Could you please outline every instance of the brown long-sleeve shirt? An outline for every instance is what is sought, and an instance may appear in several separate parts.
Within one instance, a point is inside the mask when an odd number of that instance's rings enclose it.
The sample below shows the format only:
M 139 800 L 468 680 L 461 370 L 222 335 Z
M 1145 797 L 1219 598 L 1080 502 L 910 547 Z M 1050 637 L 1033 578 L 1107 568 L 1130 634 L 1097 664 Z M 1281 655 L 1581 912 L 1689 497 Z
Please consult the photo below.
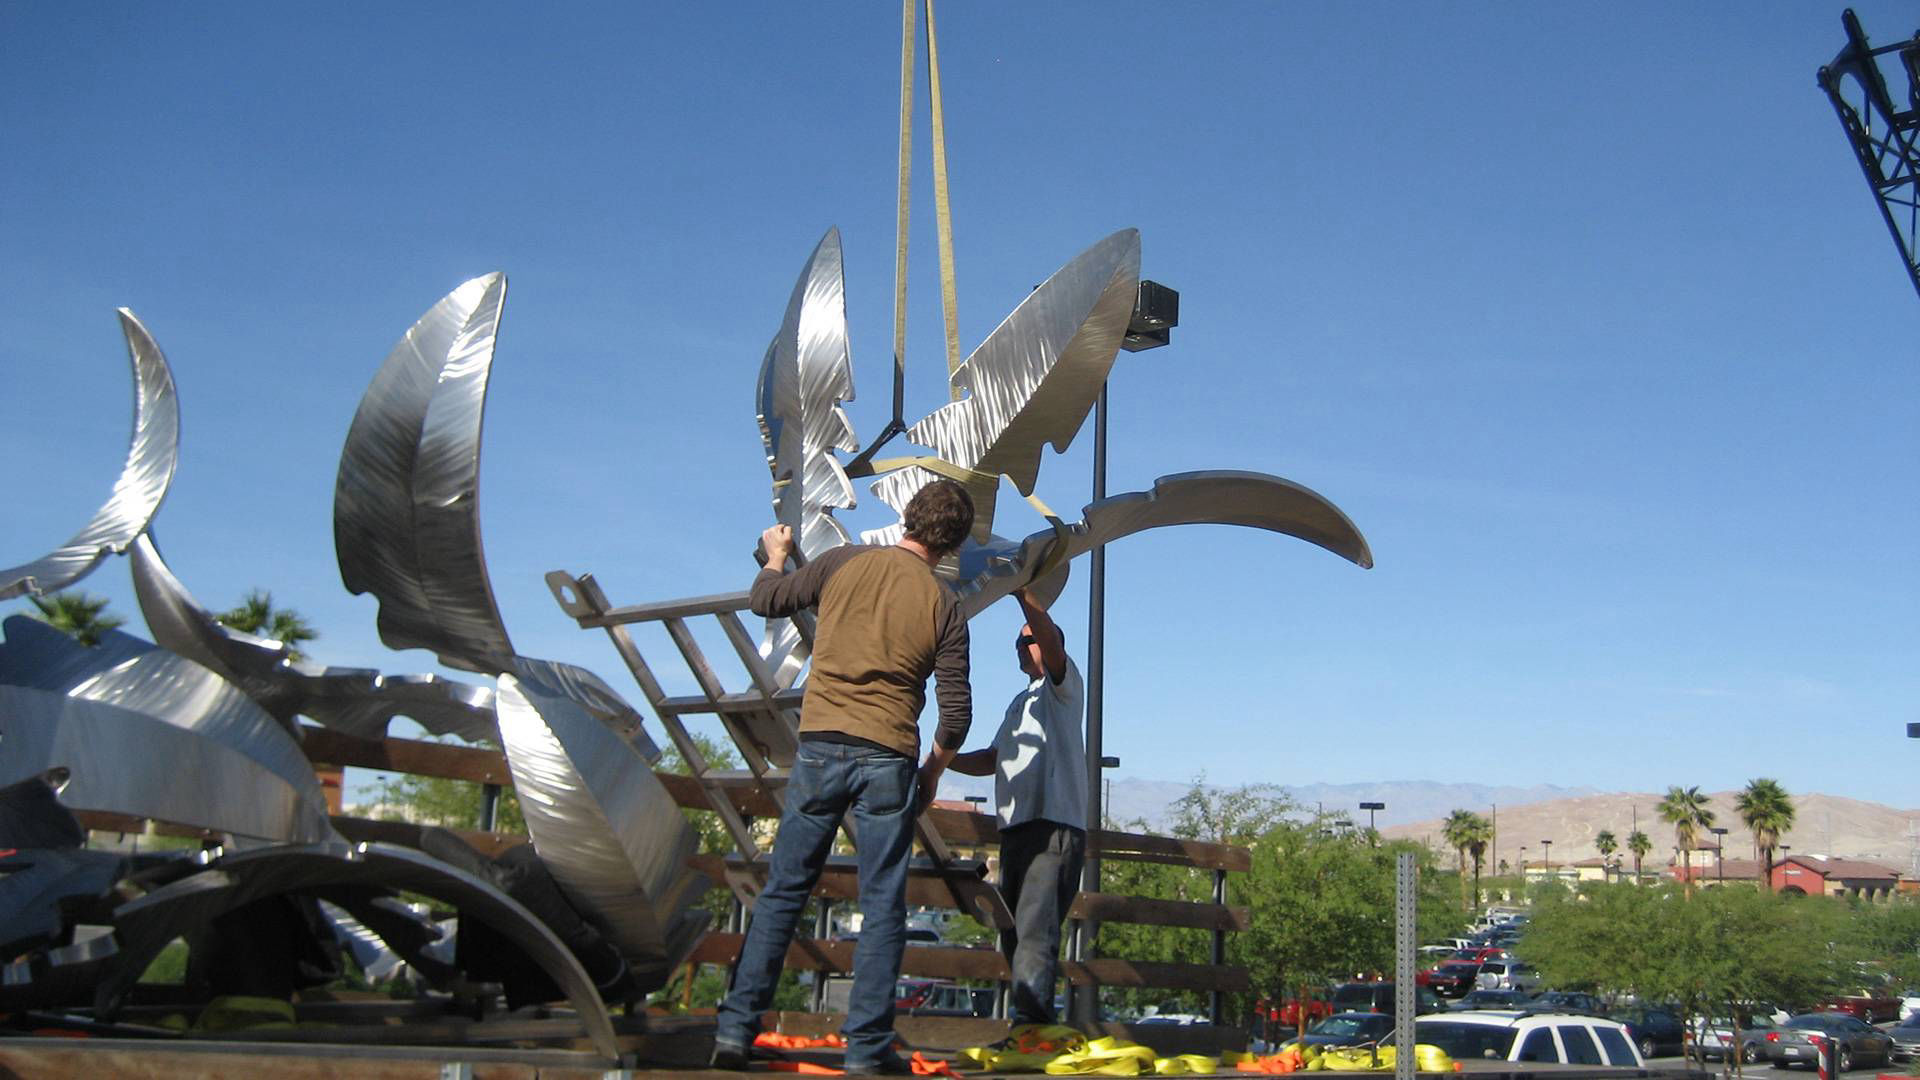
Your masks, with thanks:
M 918 758 L 918 717 L 925 704 L 925 684 L 930 673 L 936 677 L 940 719 L 934 738 L 937 745 L 956 749 L 963 743 L 971 722 L 968 626 L 952 594 L 916 554 L 898 546 L 846 545 L 825 552 L 789 575 L 764 569 L 751 585 L 750 609 L 761 616 L 788 617 L 808 607 L 818 607 L 811 672 L 805 685 L 800 732 L 842 733 Z

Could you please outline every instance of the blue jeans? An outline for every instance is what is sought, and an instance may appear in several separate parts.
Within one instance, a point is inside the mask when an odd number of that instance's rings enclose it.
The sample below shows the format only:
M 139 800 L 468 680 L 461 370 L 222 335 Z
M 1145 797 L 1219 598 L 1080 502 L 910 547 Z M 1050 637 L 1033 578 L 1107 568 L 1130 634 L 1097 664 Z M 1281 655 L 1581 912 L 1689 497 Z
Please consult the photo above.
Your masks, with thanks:
M 716 1040 L 744 1046 L 759 1032 L 761 1015 L 769 1008 L 799 918 L 824 866 L 841 819 L 851 808 L 855 825 L 862 924 L 854 955 L 854 979 L 844 1031 L 848 1064 L 871 1064 L 888 1054 L 893 1038 L 895 992 L 905 938 L 905 889 L 912 842 L 912 808 L 917 774 L 913 759 L 877 748 L 818 741 L 802 741 L 789 775 L 783 813 L 770 857 L 766 883 L 754 904 L 753 915 L 726 998 L 719 1009 Z

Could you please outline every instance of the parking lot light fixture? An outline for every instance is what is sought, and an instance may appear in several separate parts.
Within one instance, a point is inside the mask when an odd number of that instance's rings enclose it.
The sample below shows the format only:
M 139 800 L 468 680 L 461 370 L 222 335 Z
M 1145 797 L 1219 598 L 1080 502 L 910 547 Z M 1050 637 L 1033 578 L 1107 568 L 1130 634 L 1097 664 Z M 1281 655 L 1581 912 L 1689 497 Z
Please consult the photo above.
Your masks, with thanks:
M 1375 826 L 1375 813 L 1386 808 L 1384 802 L 1372 801 L 1361 801 L 1358 809 L 1366 810 L 1369 815 L 1369 824 L 1368 828 L 1371 845 L 1377 846 L 1378 835 Z
M 1913 738 L 1920 739 L 1920 722 L 1908 722 L 1906 726 L 1906 730 L 1908 738 Z

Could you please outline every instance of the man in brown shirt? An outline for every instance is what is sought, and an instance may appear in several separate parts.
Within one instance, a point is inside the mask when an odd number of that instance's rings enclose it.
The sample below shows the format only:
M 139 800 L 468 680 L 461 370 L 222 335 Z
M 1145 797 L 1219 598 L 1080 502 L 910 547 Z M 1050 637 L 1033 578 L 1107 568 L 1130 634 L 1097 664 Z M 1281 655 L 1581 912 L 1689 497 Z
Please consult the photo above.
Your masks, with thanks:
M 794 544 L 790 528 L 780 524 L 762 535 L 769 562 L 751 586 L 750 605 L 755 614 L 781 618 L 817 606 L 815 645 L 803 700 L 798 752 L 787 782 L 783 814 L 729 992 L 719 1011 L 712 1065 L 743 1069 L 763 1012 L 769 1007 L 799 915 L 817 882 L 841 820 L 851 811 L 855 825 L 862 919 L 845 1027 L 847 1073 L 910 1073 L 909 1065 L 893 1051 L 894 994 L 904 945 L 906 876 L 914 820 L 935 795 L 940 777 L 965 738 L 971 718 L 967 624 L 951 592 L 932 572 L 943 557 L 959 547 L 972 527 L 973 506 L 963 487 L 940 479 L 917 492 L 904 513 L 906 536 L 894 546 L 847 545 L 827 551 L 791 575 L 782 573 Z M 919 723 L 928 675 L 936 675 L 940 718 L 932 746 L 917 771 Z

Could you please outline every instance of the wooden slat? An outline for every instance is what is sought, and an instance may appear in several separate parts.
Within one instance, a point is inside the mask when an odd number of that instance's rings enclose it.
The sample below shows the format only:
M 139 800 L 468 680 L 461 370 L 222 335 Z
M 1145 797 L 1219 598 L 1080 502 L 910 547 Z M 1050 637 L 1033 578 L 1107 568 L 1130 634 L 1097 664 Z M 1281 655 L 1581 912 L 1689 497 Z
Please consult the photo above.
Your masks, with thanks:
M 1252 989 L 1246 968 L 1228 965 L 1135 962 L 1111 958 L 1100 958 L 1082 962 L 1063 961 L 1062 972 L 1071 982 L 1165 989 L 1240 991 Z M 997 950 L 942 947 L 908 946 L 903 950 L 902 973 L 922 977 L 1000 981 L 1010 976 L 1005 959 Z M 787 967 L 841 974 L 851 974 L 855 942 L 797 939 L 787 952 Z M 693 963 L 729 964 L 737 957 L 745 935 L 709 932 L 688 958 Z
M 1068 917 L 1095 921 L 1165 926 L 1243 933 L 1250 928 L 1250 913 L 1247 907 L 1110 894 L 1084 893 L 1078 895 L 1069 909 Z
M 383 821 L 339 815 L 333 815 L 330 820 L 343 837 L 351 841 L 368 843 L 385 842 L 411 846 L 422 826 L 412 823 Z M 521 834 L 458 829 L 448 829 L 483 856 L 494 858 L 508 850 L 530 842 L 529 837 Z
M 1155 862 L 1200 868 L 1244 872 L 1251 868 L 1251 853 L 1247 848 L 1209 842 L 1095 829 L 1089 836 L 1089 853 L 1109 860 Z
M 511 787 L 512 779 L 503 754 L 496 750 L 406 739 L 364 739 L 313 725 L 302 725 L 302 746 L 310 760 L 318 764 L 357 767 Z
M 927 866 L 917 865 L 909 868 L 906 888 L 908 905 L 951 909 L 955 906 L 953 894 L 940 874 Z M 834 899 L 857 900 L 859 895 L 857 869 L 849 863 L 830 862 L 821 875 L 814 894 Z M 703 873 L 716 882 L 724 882 L 729 860 L 715 853 L 691 856 L 686 865 Z M 736 863 L 734 869 L 763 879 L 766 872 L 764 864 L 743 866 Z

